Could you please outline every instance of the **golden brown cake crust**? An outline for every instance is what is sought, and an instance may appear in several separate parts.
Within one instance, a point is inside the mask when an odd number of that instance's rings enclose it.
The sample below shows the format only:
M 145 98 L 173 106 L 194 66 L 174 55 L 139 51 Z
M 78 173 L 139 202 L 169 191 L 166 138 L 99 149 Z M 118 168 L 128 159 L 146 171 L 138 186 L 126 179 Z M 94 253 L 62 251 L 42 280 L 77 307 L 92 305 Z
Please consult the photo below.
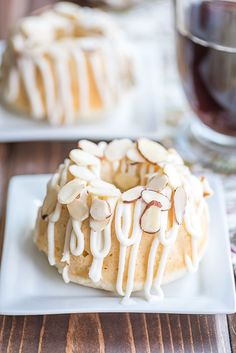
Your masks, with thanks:
M 102 279 L 97 283 L 92 282 L 88 275 L 89 269 L 91 265 L 93 256 L 91 254 L 89 242 L 90 230 L 87 219 L 83 225 L 83 231 L 85 235 L 85 249 L 82 255 L 76 257 L 71 255 L 69 276 L 71 281 L 79 284 L 96 288 L 100 288 L 111 291 L 115 291 L 119 260 L 119 243 L 117 239 L 114 227 L 114 220 L 112 226 L 112 246 L 108 255 L 104 260 L 102 274 Z M 191 237 L 186 231 L 183 224 L 178 233 L 177 239 L 171 250 L 166 267 L 162 284 L 168 283 L 177 279 L 183 275 L 188 271 L 185 261 L 185 253 L 191 257 Z M 139 247 L 138 258 L 136 265 L 134 290 L 138 290 L 143 289 L 146 277 L 148 256 L 152 242 L 155 236 L 149 234 L 143 233 L 141 242 Z M 69 215 L 66 207 L 63 207 L 61 218 L 55 225 L 55 243 L 56 265 L 61 271 L 65 264 L 61 262 L 65 239 L 66 226 L 68 221 Z M 42 219 L 39 213 L 39 235 L 36 242 L 37 247 L 47 255 L 47 228 L 48 222 Z M 202 235 L 199 241 L 198 250 L 200 258 L 203 256 L 207 243 L 208 237 L 208 219 L 207 212 L 203 212 L 201 217 L 202 229 Z M 154 275 L 156 275 L 162 251 L 162 245 L 156 255 Z M 126 267 L 123 285 L 126 287 L 128 266 L 128 261 L 130 250 L 129 248 L 126 258 Z
M 188 271 L 196 271 L 207 244 L 208 234 L 208 208 L 205 199 L 211 192 L 205 178 L 198 178 L 192 175 L 179 156 L 174 150 L 167 150 L 157 143 L 143 138 L 134 143 L 129 139 L 115 140 L 108 144 L 102 142 L 97 145 L 89 141 L 83 140 L 79 142 L 78 148 L 71 151 L 69 156 L 54 175 L 48 185 L 47 194 L 42 207 L 39 211 L 35 239 L 37 247 L 47 255 L 50 264 L 56 266 L 66 282 L 70 281 L 89 286 L 114 291 L 128 298 L 133 291 L 143 289 L 148 300 L 153 298 L 151 292 L 152 286 L 162 296 L 161 285 L 173 281 Z

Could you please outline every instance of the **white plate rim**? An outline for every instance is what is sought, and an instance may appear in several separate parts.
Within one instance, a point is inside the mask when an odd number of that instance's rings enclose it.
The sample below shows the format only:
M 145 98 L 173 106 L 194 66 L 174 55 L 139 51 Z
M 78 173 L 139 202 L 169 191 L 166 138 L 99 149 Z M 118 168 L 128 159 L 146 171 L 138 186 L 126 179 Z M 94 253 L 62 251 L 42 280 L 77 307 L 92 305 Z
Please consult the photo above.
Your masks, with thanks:
M 45 310 L 34 308 L 33 310 L 9 309 L 5 310 L 0 301 L 0 315 L 42 315 L 55 314 L 99 312 L 125 312 L 148 313 L 170 313 L 193 314 L 230 314 L 236 312 L 236 303 L 234 279 L 232 265 L 230 258 L 230 244 L 229 240 L 227 222 L 225 208 L 223 202 L 220 206 L 220 210 L 222 217 L 221 221 L 225 230 L 224 235 L 225 245 L 228 252 L 227 263 L 228 271 L 230 271 L 230 277 L 231 281 L 230 285 L 232 290 L 231 295 L 231 305 L 227 307 L 222 306 L 221 302 L 221 309 L 212 310 L 202 309 L 196 311 L 182 310 L 166 310 L 164 311 L 160 310 L 156 311 L 149 308 L 142 310 L 137 309 L 138 304 L 141 300 L 136 298 L 138 302 L 136 308 L 133 306 L 118 306 L 111 310 L 110 308 L 101 310 L 97 307 L 98 310 L 81 309 L 76 311 L 71 308 L 59 308 L 56 310 Z M 2 282 L 2 273 L 5 269 L 7 261 L 6 262 L 7 254 L 7 248 L 10 243 L 6 240 L 9 226 L 9 215 L 11 207 L 10 196 L 12 185 L 20 179 L 49 177 L 49 175 L 42 174 L 38 175 L 21 175 L 12 177 L 9 183 L 6 212 L 6 219 L 2 255 L 0 271 L 0 294 L 5 292 L 1 286 Z M 217 192 L 223 200 L 224 196 L 223 192 L 222 183 L 219 178 L 214 176 L 215 182 L 218 187 Z M 145 306 L 142 300 L 142 306 Z M 217 306 L 217 300 L 215 304 Z

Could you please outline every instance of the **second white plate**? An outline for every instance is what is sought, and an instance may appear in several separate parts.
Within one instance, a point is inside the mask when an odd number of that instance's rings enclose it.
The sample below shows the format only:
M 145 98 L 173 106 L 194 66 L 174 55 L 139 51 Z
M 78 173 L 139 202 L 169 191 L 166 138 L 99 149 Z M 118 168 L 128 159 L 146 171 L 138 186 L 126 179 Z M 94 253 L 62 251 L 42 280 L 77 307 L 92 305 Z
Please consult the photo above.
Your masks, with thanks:
M 120 299 L 115 294 L 74 284 L 65 284 L 55 268 L 50 266 L 45 255 L 39 252 L 33 242 L 32 233 L 38 208 L 44 197 L 46 190 L 46 184 L 49 178 L 49 175 L 19 176 L 13 178 L 10 183 L 8 197 L 7 213 L 2 262 L 0 276 L 0 314 L 20 315 L 92 312 L 129 312 L 192 313 L 196 314 L 203 313 L 231 313 L 235 311 L 235 291 L 229 247 L 229 237 L 227 229 L 224 199 L 221 182 L 215 177 L 210 177 L 210 182 L 216 194 L 209 201 L 211 218 L 209 242 L 206 253 L 200 265 L 199 271 L 164 287 L 165 298 L 160 302 L 148 303 L 135 293 L 136 304 L 125 306 L 120 304 Z
M 183 93 L 179 85 L 178 76 L 174 69 L 175 57 L 174 57 L 171 13 L 172 13 L 171 1 L 151 0 L 153 1 L 142 2 L 130 11 L 112 14 L 114 18 L 127 33 L 127 36 L 132 44 L 135 58 L 135 88 L 131 94 L 126 94 L 124 100 L 116 110 L 112 112 L 103 120 L 88 124 L 82 123 L 72 126 L 53 127 L 46 122 L 39 122 L 13 112 L 9 111 L 0 104 L 0 142 L 9 142 L 35 140 L 77 140 L 82 138 L 97 139 L 110 139 L 120 137 L 136 138 L 144 135 L 154 139 L 160 139 L 165 133 L 165 127 L 162 123 L 165 117 L 165 102 L 169 110 L 172 105 L 175 112 L 176 101 L 180 107 L 183 101 Z M 0 41 L 0 62 L 4 43 Z M 140 29 L 140 20 L 144 25 Z M 166 63 L 166 54 L 170 60 Z

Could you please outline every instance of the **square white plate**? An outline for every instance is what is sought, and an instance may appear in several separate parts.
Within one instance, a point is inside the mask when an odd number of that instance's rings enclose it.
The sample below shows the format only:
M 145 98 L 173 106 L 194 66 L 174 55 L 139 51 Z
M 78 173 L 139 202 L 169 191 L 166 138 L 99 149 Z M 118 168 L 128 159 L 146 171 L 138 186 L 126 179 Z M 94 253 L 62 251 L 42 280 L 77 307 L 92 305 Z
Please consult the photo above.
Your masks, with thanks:
M 33 243 L 32 232 L 38 207 L 42 202 L 46 189 L 46 185 L 49 175 L 40 175 L 32 176 L 17 176 L 12 178 L 9 188 L 5 234 L 0 279 L 0 313 L 13 315 L 94 312 L 131 312 L 186 313 L 231 313 L 235 311 L 235 289 L 230 255 L 229 238 L 227 228 L 223 194 L 221 183 L 217 177 L 210 177 L 210 182 L 215 192 L 214 196 L 209 200 L 209 204 L 211 217 L 209 245 L 198 272 L 194 274 L 189 274 L 184 278 L 164 287 L 165 298 L 161 301 L 156 303 L 148 303 L 140 297 L 135 298 L 136 304 L 125 306 L 120 304 L 120 298 L 113 294 L 100 290 L 85 287 L 71 283 L 65 284 L 55 268 L 49 266 L 46 256 L 38 251 Z
M 74 140 L 83 138 L 92 139 L 111 139 L 117 137 L 123 137 L 136 138 L 145 135 L 151 138 L 155 138 L 158 134 L 160 137 L 160 127 L 156 126 L 160 119 L 158 117 L 162 116 L 160 98 L 159 94 L 161 82 L 159 73 L 160 65 L 158 65 L 159 55 L 155 48 L 155 42 L 152 41 L 148 43 L 135 44 L 134 49 L 136 57 L 136 80 L 135 87 L 125 95 L 117 107 L 97 121 L 86 122 L 86 121 L 74 125 L 62 126 L 51 126 L 47 121 L 36 121 L 29 117 L 7 109 L 3 104 L 0 104 L 0 142 L 30 141 L 47 140 Z M 0 41 L 0 61 L 4 43 Z M 148 59 L 149 63 L 146 68 L 146 53 L 149 53 Z M 150 72 L 147 73 L 147 67 Z M 149 81 L 146 77 L 150 77 Z

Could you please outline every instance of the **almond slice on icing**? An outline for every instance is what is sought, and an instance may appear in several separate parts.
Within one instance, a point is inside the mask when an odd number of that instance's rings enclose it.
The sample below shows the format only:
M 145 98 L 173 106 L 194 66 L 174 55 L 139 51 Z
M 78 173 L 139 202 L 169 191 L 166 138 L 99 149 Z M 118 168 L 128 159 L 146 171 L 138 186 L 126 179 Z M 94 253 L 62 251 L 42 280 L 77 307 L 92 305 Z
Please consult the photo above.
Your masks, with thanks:
M 100 141 L 98 144 L 100 150 L 101 150 L 103 154 L 104 156 L 104 150 L 105 150 L 107 146 L 107 142 L 103 141 Z
M 168 177 L 168 183 L 175 189 L 181 186 L 181 180 L 178 172 L 174 166 L 170 164 L 168 164 L 164 166 L 164 172 Z
M 79 149 L 73 149 L 70 153 L 69 155 L 71 160 L 77 164 L 77 165 L 81 165 L 85 166 L 90 165 L 98 165 L 100 162 L 100 160 L 96 157 L 91 154 L 86 152 Z
M 160 230 L 161 222 L 161 210 L 157 201 L 151 201 L 146 207 L 140 219 L 140 226 L 142 230 L 146 233 L 153 234 L 159 231 Z
M 168 182 L 168 177 L 165 175 L 155 175 L 155 176 L 151 178 L 147 184 L 147 187 L 153 190 L 161 192 L 159 191 L 161 191 L 167 186 Z
M 185 189 L 181 186 L 175 190 L 174 197 L 174 205 L 175 217 L 178 224 L 180 225 L 182 224 L 186 208 L 187 202 L 187 195 Z
M 169 210 L 171 207 L 171 203 L 169 199 L 164 195 L 156 191 L 150 190 L 143 190 L 141 195 L 144 202 L 148 204 L 154 201 L 158 202 L 160 205 L 161 210 L 164 211 Z
M 162 146 L 158 143 L 147 139 L 146 138 L 142 138 L 137 141 L 137 147 L 139 152 L 149 163 L 156 164 L 163 160 L 167 154 L 167 150 Z
M 86 181 L 90 181 L 96 178 L 96 176 L 87 168 L 83 166 L 72 165 L 69 167 L 69 171 L 74 177 L 79 178 Z
M 119 140 L 114 140 L 110 143 L 108 145 L 104 152 L 106 159 L 112 162 L 119 160 L 125 157 L 127 151 L 132 145 L 133 144 L 131 140 L 127 139 L 123 139 Z
M 94 195 L 102 197 L 119 197 L 120 195 L 120 190 L 116 188 L 113 189 L 109 188 L 102 188 L 90 186 L 87 187 L 88 192 Z
M 130 189 L 136 186 L 139 182 L 139 177 L 135 175 L 131 175 L 127 173 L 117 173 L 114 178 L 114 181 L 117 187 L 123 191 L 129 190 Z
M 58 201 L 62 204 L 68 204 L 72 202 L 76 197 L 80 195 L 81 192 L 84 188 L 86 184 L 86 183 L 78 179 L 73 179 L 73 180 L 64 185 L 60 190 L 58 194 Z
M 94 199 L 92 202 L 90 210 L 90 214 L 92 218 L 96 221 L 103 221 L 110 217 L 111 215 L 111 210 L 110 206 L 106 200 Z
M 104 230 L 105 228 L 108 224 L 110 220 L 111 219 L 102 220 L 104 221 L 97 221 L 95 220 L 91 217 L 90 216 L 89 223 L 90 227 L 92 230 L 97 232 L 100 231 Z
M 85 203 L 80 199 L 74 199 L 71 203 L 67 205 L 67 207 L 71 217 L 76 220 L 81 221 L 85 220 L 86 219 L 89 217 L 89 209 L 86 203 Z
M 203 191 L 203 195 L 204 197 L 208 197 L 212 195 L 213 195 L 213 191 L 210 186 L 207 180 L 204 176 L 202 176 L 200 177 L 200 181 L 202 184 Z
M 184 164 L 183 160 L 176 150 L 172 148 L 168 149 L 168 151 L 167 160 L 172 163 L 179 165 L 183 165 Z
M 42 212 L 41 210 L 42 218 L 44 219 L 54 211 L 56 207 L 59 188 L 59 186 L 57 185 L 52 185 L 49 183 L 47 187 L 47 195 L 44 200 L 42 207 Z
M 112 184 L 104 181 L 100 179 L 95 179 L 91 181 L 90 186 L 97 188 L 103 188 L 116 189 L 115 185 Z
M 78 147 L 84 151 L 95 156 L 99 158 L 103 157 L 103 150 L 95 143 L 88 140 L 80 140 L 78 143 Z
M 130 203 L 134 202 L 140 198 L 141 198 L 141 194 L 144 189 L 144 187 L 142 186 L 137 186 L 128 190 L 122 194 L 122 201 L 125 203 Z
M 126 155 L 129 160 L 135 163 L 144 163 L 146 161 L 141 155 L 135 147 L 133 148 L 131 148 L 128 150 Z

